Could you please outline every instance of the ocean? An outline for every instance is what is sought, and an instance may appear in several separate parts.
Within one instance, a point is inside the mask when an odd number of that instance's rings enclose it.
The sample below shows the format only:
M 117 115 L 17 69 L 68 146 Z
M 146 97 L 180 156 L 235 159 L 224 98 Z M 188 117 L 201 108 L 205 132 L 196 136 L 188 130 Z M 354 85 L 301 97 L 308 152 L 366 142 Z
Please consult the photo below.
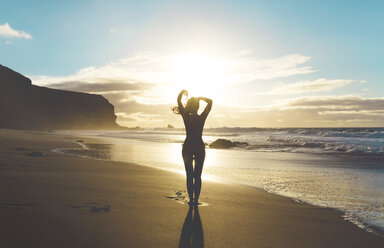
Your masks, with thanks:
M 205 128 L 203 140 L 207 145 L 205 162 L 203 172 L 203 180 L 210 180 L 242 184 L 264 189 L 268 192 L 292 198 L 296 201 L 339 210 L 345 219 L 368 231 L 384 236 L 384 128 L 286 128 L 282 129 L 262 128 Z M 59 133 L 90 137 L 97 137 L 102 144 L 86 144 L 78 142 L 78 148 L 68 149 L 56 149 L 56 151 L 69 154 L 110 160 L 130 162 L 172 171 L 184 174 L 184 168 L 181 156 L 182 143 L 185 137 L 185 132 L 181 129 L 143 129 L 139 130 L 115 131 L 61 131 Z M 225 139 L 244 143 L 230 149 L 212 149 L 207 146 L 217 139 Z

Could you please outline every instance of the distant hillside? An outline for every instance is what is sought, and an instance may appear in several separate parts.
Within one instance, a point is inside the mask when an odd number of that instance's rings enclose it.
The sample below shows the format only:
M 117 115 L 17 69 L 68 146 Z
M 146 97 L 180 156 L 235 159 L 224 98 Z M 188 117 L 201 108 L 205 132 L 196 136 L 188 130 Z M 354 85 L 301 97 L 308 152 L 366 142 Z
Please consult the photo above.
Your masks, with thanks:
M 103 96 L 99 95 L 58 90 L 33 85 L 30 79 L 4 66 L 0 65 L 0 128 L 27 129 L 35 129 L 39 130 L 50 129 L 114 129 L 119 127 L 116 123 L 116 116 L 114 113 L 114 106 L 107 101 Z

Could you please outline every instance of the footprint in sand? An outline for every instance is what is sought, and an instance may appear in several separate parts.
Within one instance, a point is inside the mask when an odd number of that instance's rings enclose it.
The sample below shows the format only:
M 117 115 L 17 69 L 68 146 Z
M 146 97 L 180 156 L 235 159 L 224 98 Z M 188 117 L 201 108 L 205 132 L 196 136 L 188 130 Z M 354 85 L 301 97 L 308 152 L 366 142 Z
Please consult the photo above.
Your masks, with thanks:
M 20 151 L 25 151 L 28 150 L 24 147 L 16 147 L 15 150 Z
M 170 195 L 167 195 L 165 198 L 174 200 L 175 201 L 179 203 L 184 205 L 188 205 L 189 203 L 189 198 L 186 194 L 186 191 L 177 190 L 174 194 Z M 209 206 L 209 204 L 208 203 L 200 202 L 199 201 L 198 206 Z
M 112 210 L 110 205 L 103 205 L 97 202 L 89 202 L 84 204 L 78 205 L 71 205 L 70 207 L 73 209 L 85 210 L 92 213 L 106 213 Z
M 9 208 L 17 210 L 23 210 L 21 209 L 28 207 L 32 207 L 36 205 L 32 203 L 3 203 L 5 204 L 0 204 L 0 208 Z
M 39 151 L 35 152 L 32 152 L 27 154 L 28 156 L 35 157 L 45 157 L 45 154 Z

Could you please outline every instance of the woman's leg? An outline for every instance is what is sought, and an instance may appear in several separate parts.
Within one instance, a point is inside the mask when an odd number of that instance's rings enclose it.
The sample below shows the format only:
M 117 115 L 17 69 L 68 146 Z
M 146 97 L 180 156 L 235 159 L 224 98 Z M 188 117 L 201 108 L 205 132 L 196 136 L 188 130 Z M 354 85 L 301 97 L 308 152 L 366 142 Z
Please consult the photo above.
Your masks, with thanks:
M 186 181 L 187 189 L 190 200 L 190 202 L 193 202 L 193 160 L 193 156 L 192 152 L 188 151 L 188 149 L 184 149 L 183 147 L 182 154 L 185 166 L 186 176 Z
M 194 173 L 193 173 L 195 184 L 194 182 L 195 198 L 195 202 L 197 205 L 199 197 L 201 189 L 201 184 L 202 184 L 201 180 L 201 176 L 204 162 L 205 158 L 205 148 L 202 148 L 202 149 L 196 152 L 195 155 L 195 164 Z

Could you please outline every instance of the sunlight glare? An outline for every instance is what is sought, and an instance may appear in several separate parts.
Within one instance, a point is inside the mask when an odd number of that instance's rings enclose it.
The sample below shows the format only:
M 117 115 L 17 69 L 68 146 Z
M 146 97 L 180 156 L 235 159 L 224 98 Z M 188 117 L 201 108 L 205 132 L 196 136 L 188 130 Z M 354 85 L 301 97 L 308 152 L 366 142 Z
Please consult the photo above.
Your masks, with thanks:
M 184 88 L 188 90 L 190 96 L 202 96 L 216 99 L 216 100 L 220 98 L 220 92 L 224 84 L 228 83 L 228 78 L 224 76 L 230 67 L 229 62 L 219 57 L 195 52 L 187 52 L 179 54 L 170 57 L 170 68 L 171 66 L 173 80 L 172 81 L 176 83 L 178 88 L 182 89 Z

